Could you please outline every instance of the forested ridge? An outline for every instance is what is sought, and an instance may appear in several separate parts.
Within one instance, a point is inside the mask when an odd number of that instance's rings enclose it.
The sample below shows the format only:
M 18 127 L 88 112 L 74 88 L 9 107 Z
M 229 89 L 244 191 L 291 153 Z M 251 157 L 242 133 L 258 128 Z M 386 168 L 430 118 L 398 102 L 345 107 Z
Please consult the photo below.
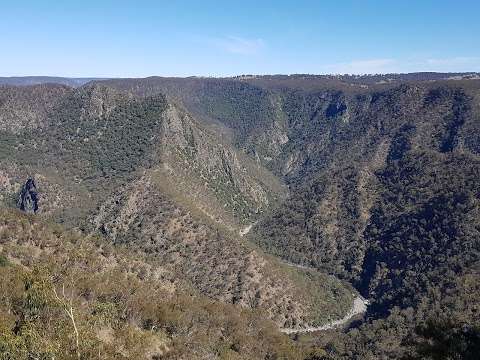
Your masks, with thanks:
M 233 78 L 172 78 L 116 79 L 93 82 L 76 89 L 60 85 L 0 88 L 1 195 L 4 206 L 15 206 L 21 186 L 29 175 L 35 177 L 40 200 L 38 217 L 54 221 L 115 248 L 128 249 L 131 253 L 162 265 L 181 289 L 195 292 L 193 303 L 182 300 L 182 311 L 195 311 L 212 299 L 221 313 L 248 309 L 277 324 L 258 339 L 234 340 L 224 334 L 210 342 L 199 338 L 193 358 L 328 359 L 476 359 L 480 346 L 480 144 L 480 83 L 475 74 L 418 74 L 365 76 L 244 76 Z M 366 314 L 343 329 L 288 337 L 278 335 L 278 325 L 295 328 L 338 319 L 348 310 L 356 290 L 370 302 Z M 181 344 L 161 318 L 156 319 L 167 344 Z M 202 331 L 206 323 L 195 318 L 195 331 Z M 242 238 L 238 232 L 251 223 L 251 230 Z M 235 321 L 223 316 L 211 326 L 220 326 L 218 321 Z M 11 252 L 5 255 L 6 261 L 16 260 Z M 242 322 L 255 315 L 239 315 Z M 252 350 L 270 344 L 263 352 Z M 292 264 L 312 269 L 295 268 Z

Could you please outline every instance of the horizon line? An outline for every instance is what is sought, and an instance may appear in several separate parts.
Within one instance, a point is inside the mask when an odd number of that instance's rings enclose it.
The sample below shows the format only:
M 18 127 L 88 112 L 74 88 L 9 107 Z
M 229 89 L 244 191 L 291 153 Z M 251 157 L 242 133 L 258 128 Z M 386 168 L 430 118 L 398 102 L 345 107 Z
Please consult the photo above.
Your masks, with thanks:
M 396 72 L 362 73 L 274 73 L 252 74 L 222 75 L 159 75 L 137 76 L 75 76 L 53 75 L 0 75 L 0 78 L 50 78 L 73 79 L 77 79 L 82 80 L 86 79 L 99 80 L 126 79 L 134 79 L 163 78 L 211 78 L 215 79 L 228 78 L 257 77 L 290 76 L 332 77 L 347 76 L 356 76 L 360 77 L 367 76 L 405 75 L 418 74 L 460 74 L 465 75 L 480 74 L 480 72 L 474 71 L 450 71 L 446 72 L 436 71 L 414 71 L 412 72 Z

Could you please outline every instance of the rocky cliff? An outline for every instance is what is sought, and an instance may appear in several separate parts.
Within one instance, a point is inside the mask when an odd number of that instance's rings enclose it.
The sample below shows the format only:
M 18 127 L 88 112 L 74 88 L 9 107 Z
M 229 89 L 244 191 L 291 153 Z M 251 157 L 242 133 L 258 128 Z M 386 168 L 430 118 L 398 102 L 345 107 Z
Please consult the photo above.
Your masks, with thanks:
M 38 195 L 34 179 L 28 178 L 26 182 L 23 186 L 19 195 L 17 204 L 19 209 L 27 213 L 35 213 L 39 210 Z

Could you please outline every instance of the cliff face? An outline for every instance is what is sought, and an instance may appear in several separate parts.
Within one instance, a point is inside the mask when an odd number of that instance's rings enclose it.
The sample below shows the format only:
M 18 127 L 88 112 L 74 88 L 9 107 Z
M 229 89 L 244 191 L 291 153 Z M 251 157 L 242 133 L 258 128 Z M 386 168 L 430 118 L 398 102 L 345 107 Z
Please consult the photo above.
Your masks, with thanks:
M 284 197 L 285 190 L 280 181 L 267 170 L 259 166 L 248 157 L 236 149 L 210 127 L 198 121 L 185 111 L 171 104 L 165 113 L 158 152 L 160 156 L 159 164 L 154 167 L 155 175 L 166 190 L 171 191 L 172 195 L 196 209 L 212 220 L 230 229 L 234 230 L 253 222 L 259 215 Z

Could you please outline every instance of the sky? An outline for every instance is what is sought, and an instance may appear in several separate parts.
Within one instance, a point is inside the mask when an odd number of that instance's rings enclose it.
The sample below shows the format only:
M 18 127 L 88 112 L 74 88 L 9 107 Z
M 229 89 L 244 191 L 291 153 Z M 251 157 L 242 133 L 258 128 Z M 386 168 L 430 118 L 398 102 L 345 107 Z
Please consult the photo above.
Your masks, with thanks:
M 245 74 L 342 73 L 357 74 L 426 71 L 453 72 L 480 71 L 480 0 L 275 0 L 198 1 L 100 0 L 37 0 L 0 0 L 0 76 L 46 75 L 76 77 L 213 76 L 228 76 Z

